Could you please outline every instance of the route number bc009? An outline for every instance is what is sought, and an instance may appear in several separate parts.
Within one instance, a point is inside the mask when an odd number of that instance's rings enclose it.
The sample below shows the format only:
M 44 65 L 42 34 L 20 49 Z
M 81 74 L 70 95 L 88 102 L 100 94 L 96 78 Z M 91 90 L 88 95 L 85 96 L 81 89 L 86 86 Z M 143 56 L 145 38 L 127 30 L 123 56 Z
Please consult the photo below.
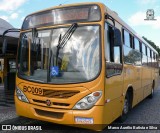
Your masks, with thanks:
M 23 91 L 26 92 L 36 95 L 43 95 L 43 89 L 41 88 L 28 86 L 23 86 Z

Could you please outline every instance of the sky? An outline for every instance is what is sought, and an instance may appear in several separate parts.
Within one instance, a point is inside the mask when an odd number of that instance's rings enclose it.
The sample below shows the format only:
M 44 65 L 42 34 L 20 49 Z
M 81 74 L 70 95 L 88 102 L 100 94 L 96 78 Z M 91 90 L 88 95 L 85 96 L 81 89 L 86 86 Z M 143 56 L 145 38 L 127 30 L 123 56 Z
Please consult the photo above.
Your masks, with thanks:
M 101 2 L 103 3 L 112 10 L 113 10 L 118 13 L 119 17 L 123 19 L 127 24 L 141 36 L 145 36 L 148 39 L 152 41 L 158 46 L 160 47 L 160 0 L 7 0 L 0 0 L 0 18 L 1 18 L 7 21 L 16 28 L 20 28 L 24 19 L 28 14 L 54 6 L 56 6 L 62 4 L 67 4 L 81 2 Z M 155 13 L 155 16 L 154 14 L 156 20 L 152 20 L 146 21 L 146 11 L 149 9 L 153 9 Z

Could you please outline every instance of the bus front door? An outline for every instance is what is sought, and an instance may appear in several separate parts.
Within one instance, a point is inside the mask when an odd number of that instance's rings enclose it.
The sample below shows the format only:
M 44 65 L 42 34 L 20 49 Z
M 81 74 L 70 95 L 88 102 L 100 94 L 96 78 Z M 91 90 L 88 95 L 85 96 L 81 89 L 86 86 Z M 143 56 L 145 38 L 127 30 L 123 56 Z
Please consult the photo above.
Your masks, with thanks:
M 15 86 L 15 82 L 16 68 L 16 59 L 14 58 L 7 58 L 6 61 L 6 67 L 3 69 L 6 69 L 5 73 L 6 73 L 4 76 L 4 84 L 5 90 L 14 90 Z

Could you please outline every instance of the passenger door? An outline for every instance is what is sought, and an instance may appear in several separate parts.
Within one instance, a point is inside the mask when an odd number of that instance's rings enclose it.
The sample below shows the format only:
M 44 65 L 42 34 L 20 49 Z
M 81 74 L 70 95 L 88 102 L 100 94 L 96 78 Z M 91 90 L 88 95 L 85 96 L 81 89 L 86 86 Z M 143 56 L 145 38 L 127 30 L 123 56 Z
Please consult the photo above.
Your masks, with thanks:
M 105 118 L 106 122 L 106 123 L 110 123 L 111 122 L 121 115 L 122 111 L 122 105 L 123 94 L 122 96 L 123 90 L 123 80 L 122 67 L 123 69 L 122 60 L 122 47 L 118 47 L 114 46 L 114 27 L 106 23 L 105 26 L 105 51 L 106 67 L 106 71 L 105 90 L 105 117 L 107 116 L 107 118 Z

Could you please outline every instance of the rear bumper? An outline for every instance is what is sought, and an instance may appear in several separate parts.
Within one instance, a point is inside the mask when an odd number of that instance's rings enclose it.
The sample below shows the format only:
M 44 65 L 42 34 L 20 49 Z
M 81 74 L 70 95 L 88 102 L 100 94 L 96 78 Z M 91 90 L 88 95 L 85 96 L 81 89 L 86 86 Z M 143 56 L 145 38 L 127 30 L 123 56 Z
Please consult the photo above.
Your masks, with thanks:
M 46 107 L 39 106 L 22 102 L 18 100 L 16 96 L 15 95 L 15 99 L 16 111 L 17 115 L 39 120 L 46 121 L 54 123 L 63 124 L 71 126 L 73 126 L 87 128 L 95 130 L 101 130 L 103 127 L 103 106 L 95 106 L 89 110 L 74 110 L 62 109 L 58 109 Z M 88 124 L 81 122 L 83 123 L 77 123 L 74 119 L 78 117 L 79 118 L 89 118 L 93 119 L 93 124 Z

